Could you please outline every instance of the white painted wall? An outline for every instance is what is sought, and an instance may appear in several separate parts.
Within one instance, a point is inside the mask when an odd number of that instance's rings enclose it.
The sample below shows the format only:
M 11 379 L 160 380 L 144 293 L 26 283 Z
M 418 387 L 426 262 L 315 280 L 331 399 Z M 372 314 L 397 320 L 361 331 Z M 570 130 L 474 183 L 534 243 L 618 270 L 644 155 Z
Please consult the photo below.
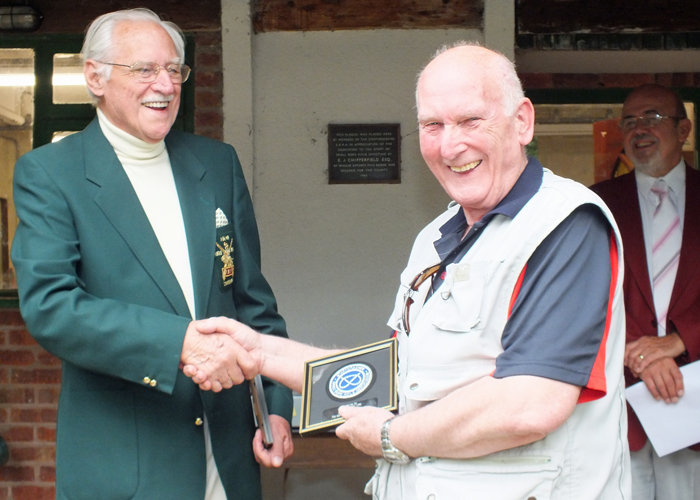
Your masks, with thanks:
M 514 60 L 515 34 L 514 24 L 515 16 L 515 2 L 511 0 L 484 0 L 484 45 L 489 48 L 497 51 L 507 57 L 512 61 Z
M 254 193 L 256 214 L 261 233 L 264 271 L 277 296 L 291 336 L 318 345 L 356 346 L 379 340 L 391 334 L 385 324 L 392 307 L 399 277 L 417 232 L 444 209 L 449 200 L 424 164 L 419 152 L 414 103 L 415 76 L 440 44 L 464 38 L 480 39 L 479 31 L 453 30 L 372 30 L 294 33 L 262 33 L 253 38 L 254 124 Z M 328 185 L 327 178 L 328 159 L 327 130 L 328 123 L 401 123 L 401 184 L 361 185 Z
M 223 98 L 224 120 L 224 141 L 235 147 L 248 184 L 252 186 L 253 176 L 253 103 L 252 58 L 251 45 L 252 41 L 251 8 L 248 1 L 234 0 L 222 0 L 222 57 L 224 93 Z

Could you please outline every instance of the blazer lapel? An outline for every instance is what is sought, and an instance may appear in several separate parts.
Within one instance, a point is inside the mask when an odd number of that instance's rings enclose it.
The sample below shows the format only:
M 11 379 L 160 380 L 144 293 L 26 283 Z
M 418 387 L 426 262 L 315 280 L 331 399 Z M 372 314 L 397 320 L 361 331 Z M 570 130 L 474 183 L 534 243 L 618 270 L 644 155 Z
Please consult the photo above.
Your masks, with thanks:
M 96 118 L 85 130 L 85 159 L 86 179 L 100 187 L 95 196 L 94 200 L 131 249 L 135 257 L 151 277 L 178 315 L 187 317 L 191 316 L 179 284 L 166 258 L 137 196 L 112 147 L 103 134 Z
M 700 174 L 691 167 L 686 166 L 686 189 L 684 223 L 679 264 L 669 309 L 678 301 L 688 286 L 697 283 L 696 273 L 700 270 L 700 264 L 697 258 L 697 250 L 700 246 L 700 230 L 698 223 L 700 216 Z
M 624 257 L 628 264 L 627 268 L 632 276 L 625 277 L 628 279 L 634 279 L 651 312 L 655 310 L 648 268 L 642 223 L 635 174 L 632 172 L 622 177 L 620 187 L 617 191 L 617 195 L 615 211 L 617 223 L 624 243 Z
M 170 140 L 166 137 L 166 142 L 179 198 L 186 231 L 196 307 L 196 313 L 199 318 L 206 317 L 207 313 L 212 278 L 216 237 L 216 224 L 215 220 L 216 204 L 215 195 L 213 191 L 205 187 L 203 180 L 207 170 L 189 148 L 184 146 L 182 141 Z

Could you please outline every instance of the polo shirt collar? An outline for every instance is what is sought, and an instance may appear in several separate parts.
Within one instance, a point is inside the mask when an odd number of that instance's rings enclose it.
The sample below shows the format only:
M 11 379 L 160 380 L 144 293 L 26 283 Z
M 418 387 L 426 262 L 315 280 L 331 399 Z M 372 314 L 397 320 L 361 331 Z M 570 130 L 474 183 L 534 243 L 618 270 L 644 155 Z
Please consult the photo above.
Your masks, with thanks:
M 479 229 L 485 226 L 497 215 L 503 215 L 510 218 L 514 218 L 530 199 L 535 195 L 542 185 L 543 175 L 543 167 L 537 158 L 529 157 L 527 165 L 514 185 L 505 197 L 499 202 L 497 206 L 469 228 L 470 233 L 475 229 Z M 440 227 L 441 237 L 433 243 L 441 259 L 459 244 L 468 225 L 463 209 L 461 208 L 453 217 Z
M 685 188 L 685 163 L 682 158 L 679 163 L 670 171 L 665 175 L 659 178 L 664 180 L 669 187 L 672 193 L 672 198 L 679 195 Z M 654 207 L 657 202 L 656 195 L 652 194 L 651 190 L 654 184 L 658 179 L 641 172 L 638 168 L 634 170 L 638 189 L 643 195 Z

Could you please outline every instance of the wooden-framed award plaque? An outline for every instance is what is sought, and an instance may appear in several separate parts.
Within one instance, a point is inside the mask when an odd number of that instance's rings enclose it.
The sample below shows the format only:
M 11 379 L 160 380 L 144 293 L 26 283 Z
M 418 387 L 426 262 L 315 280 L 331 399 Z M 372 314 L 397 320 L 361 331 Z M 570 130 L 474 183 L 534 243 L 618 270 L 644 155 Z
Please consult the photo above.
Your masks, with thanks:
M 396 375 L 397 371 L 397 342 L 395 337 L 387 340 L 371 344 L 326 357 L 310 361 L 305 364 L 305 371 L 299 430 L 300 434 L 329 428 L 339 425 L 345 421 L 338 413 L 339 406 L 374 406 L 393 411 L 397 409 Z

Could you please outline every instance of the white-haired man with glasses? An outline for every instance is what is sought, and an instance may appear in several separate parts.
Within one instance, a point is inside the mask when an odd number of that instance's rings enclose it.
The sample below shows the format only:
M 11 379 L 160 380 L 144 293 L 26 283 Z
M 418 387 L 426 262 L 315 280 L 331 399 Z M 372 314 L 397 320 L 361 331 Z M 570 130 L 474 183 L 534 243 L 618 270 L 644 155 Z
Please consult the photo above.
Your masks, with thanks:
M 685 382 L 678 367 L 700 359 L 700 260 L 696 257 L 700 249 L 700 173 L 685 163 L 682 154 L 683 145 L 691 132 L 691 122 L 687 117 L 685 106 L 677 93 L 660 85 L 650 84 L 637 87 L 624 101 L 621 125 L 625 153 L 635 167 L 632 172 L 592 187 L 609 206 L 619 225 L 625 247 L 625 270 L 624 287 L 627 340 L 625 358 L 627 385 L 643 381 L 654 398 L 673 404 L 683 396 Z M 632 462 L 633 496 L 634 500 L 691 500 L 700 498 L 700 443 L 660 458 L 654 451 L 634 411 L 628 407 L 630 445 Z
M 611 214 L 598 197 L 580 184 L 556 176 L 524 152 L 534 131 L 534 107 L 524 95 L 511 61 L 483 47 L 462 44 L 441 50 L 420 74 L 416 92 L 421 152 L 426 163 L 454 202 L 419 234 L 404 272 L 389 323 L 398 338 L 398 368 L 399 416 L 381 408 L 341 406 L 339 413 L 347 420 L 335 432 L 366 454 L 382 458 L 366 489 L 376 500 L 463 499 L 486 500 L 544 499 L 555 500 L 629 500 L 629 453 L 627 444 L 623 370 L 624 339 L 621 270 L 617 259 L 622 246 Z M 200 322 L 201 331 L 228 331 L 258 360 L 257 370 L 298 390 L 303 386 L 303 360 L 321 356 L 323 350 L 258 333 L 232 320 L 217 318 Z M 198 383 L 209 383 L 203 372 L 187 366 L 183 370 Z
M 249 389 L 240 367 L 252 366 L 253 358 L 227 335 L 205 335 L 197 330 L 194 320 L 223 314 L 275 336 L 286 336 L 285 321 L 278 315 L 274 296 L 260 270 L 259 238 L 248 191 L 234 148 L 220 142 L 171 129 L 177 115 L 182 86 L 191 72 L 184 60 L 184 39 L 178 28 L 145 8 L 109 13 L 97 18 L 87 30 L 83 51 L 85 77 L 98 117 L 83 131 L 24 155 L 16 164 L 14 198 L 20 221 L 12 248 L 22 312 L 29 331 L 44 348 L 62 360 L 62 387 L 58 411 L 56 499 L 213 500 L 238 499 L 261 500 L 259 464 L 279 466 L 292 451 L 290 425 L 292 402 L 290 391 L 276 383 L 265 387 L 274 444 L 267 450 L 255 428 Z M 180 369 L 190 362 L 213 378 L 212 392 L 203 393 Z

